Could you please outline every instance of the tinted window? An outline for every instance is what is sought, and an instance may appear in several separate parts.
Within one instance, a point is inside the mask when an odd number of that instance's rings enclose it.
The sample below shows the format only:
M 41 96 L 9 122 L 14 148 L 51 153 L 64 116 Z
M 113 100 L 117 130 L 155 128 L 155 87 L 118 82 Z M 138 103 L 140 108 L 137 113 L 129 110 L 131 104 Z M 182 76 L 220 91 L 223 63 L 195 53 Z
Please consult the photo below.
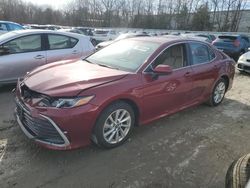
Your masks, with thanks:
M 209 57 L 210 61 L 214 59 L 216 56 L 214 52 L 211 48 L 208 47 L 208 49 Z
M 106 34 L 110 31 L 97 30 L 96 29 L 95 34 Z
M 155 61 L 153 65 L 153 67 L 154 69 L 157 65 L 162 64 L 171 66 L 173 69 L 177 69 L 183 67 L 184 67 L 184 49 L 185 49 L 183 44 L 178 44 L 180 45 L 175 45 L 171 47 L 170 47 L 163 52 Z
M 49 47 L 49 49 L 53 50 L 58 49 L 63 49 L 72 48 L 77 44 L 78 40 L 74 38 L 62 35 L 48 35 Z
M 0 31 L 8 31 L 7 26 L 6 24 L 0 23 Z
M 194 65 L 199 64 L 205 63 L 210 61 L 213 55 L 209 53 L 207 45 L 202 44 L 198 43 L 191 43 L 190 45 L 192 60 L 193 58 L 193 63 Z
M 29 36 L 21 37 L 13 40 L 4 44 L 3 46 L 9 49 L 11 54 L 17 53 L 21 53 L 37 51 L 41 51 L 41 36 L 39 35 L 31 35 Z
M 23 27 L 20 26 L 15 24 L 9 24 L 10 30 L 23 30 Z

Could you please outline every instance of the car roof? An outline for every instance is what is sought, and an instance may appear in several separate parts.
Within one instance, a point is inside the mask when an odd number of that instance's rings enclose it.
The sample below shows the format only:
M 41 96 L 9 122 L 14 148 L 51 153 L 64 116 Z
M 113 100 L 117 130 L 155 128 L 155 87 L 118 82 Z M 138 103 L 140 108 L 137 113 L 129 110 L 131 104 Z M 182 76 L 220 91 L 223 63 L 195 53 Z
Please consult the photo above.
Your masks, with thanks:
M 0 35 L 0 43 L 5 42 L 3 41 L 9 40 L 13 38 L 17 38 L 17 37 L 26 35 L 35 34 L 60 34 L 77 38 L 82 38 L 89 39 L 89 36 L 81 35 L 76 33 L 72 33 L 63 31 L 45 30 L 35 29 L 28 29 L 26 30 L 18 30 L 12 31 L 2 35 Z
M 15 22 L 8 21 L 4 21 L 0 20 L 0 23 L 8 23 L 20 25 L 21 24 L 19 24 Z

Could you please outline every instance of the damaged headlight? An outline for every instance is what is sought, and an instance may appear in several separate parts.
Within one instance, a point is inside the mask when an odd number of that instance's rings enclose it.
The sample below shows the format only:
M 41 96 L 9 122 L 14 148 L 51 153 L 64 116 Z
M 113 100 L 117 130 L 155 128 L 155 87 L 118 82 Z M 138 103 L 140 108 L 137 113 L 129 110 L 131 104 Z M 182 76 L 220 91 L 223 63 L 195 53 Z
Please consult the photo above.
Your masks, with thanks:
M 94 95 L 90 96 L 86 96 L 73 98 L 63 98 L 51 99 L 49 100 L 45 98 L 41 99 L 39 103 L 38 102 L 38 106 L 42 107 L 46 107 L 63 108 L 70 108 L 84 105 L 88 103 L 88 102 L 94 98 Z

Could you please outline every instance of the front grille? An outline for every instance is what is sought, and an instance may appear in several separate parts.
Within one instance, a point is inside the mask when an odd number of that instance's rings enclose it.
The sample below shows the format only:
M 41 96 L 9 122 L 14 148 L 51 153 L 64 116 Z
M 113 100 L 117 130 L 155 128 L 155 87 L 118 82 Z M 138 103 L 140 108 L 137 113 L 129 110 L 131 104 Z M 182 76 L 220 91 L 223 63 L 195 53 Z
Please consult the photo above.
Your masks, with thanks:
M 239 69 L 250 70 L 250 66 L 245 65 L 241 64 L 238 64 L 238 67 Z
M 33 137 L 42 141 L 43 141 L 55 144 L 63 144 L 65 143 L 63 139 L 58 132 L 54 126 L 46 119 L 35 118 L 30 115 L 28 110 L 25 106 L 25 105 L 20 102 L 17 102 L 17 114 L 21 122 L 25 128 Z

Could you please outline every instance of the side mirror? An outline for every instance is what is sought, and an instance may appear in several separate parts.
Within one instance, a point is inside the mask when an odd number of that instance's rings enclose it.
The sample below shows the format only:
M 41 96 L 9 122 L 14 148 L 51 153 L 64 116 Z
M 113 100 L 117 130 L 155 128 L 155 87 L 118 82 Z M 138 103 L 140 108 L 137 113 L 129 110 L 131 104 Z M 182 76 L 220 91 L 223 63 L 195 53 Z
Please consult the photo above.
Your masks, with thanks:
M 0 55 L 5 55 L 10 54 L 10 50 L 9 49 L 4 47 L 0 47 Z
M 250 51 L 250 47 L 249 46 L 248 51 Z
M 157 66 L 153 69 L 154 73 L 161 75 L 165 75 L 169 74 L 173 72 L 173 69 L 168 65 L 159 65 Z

